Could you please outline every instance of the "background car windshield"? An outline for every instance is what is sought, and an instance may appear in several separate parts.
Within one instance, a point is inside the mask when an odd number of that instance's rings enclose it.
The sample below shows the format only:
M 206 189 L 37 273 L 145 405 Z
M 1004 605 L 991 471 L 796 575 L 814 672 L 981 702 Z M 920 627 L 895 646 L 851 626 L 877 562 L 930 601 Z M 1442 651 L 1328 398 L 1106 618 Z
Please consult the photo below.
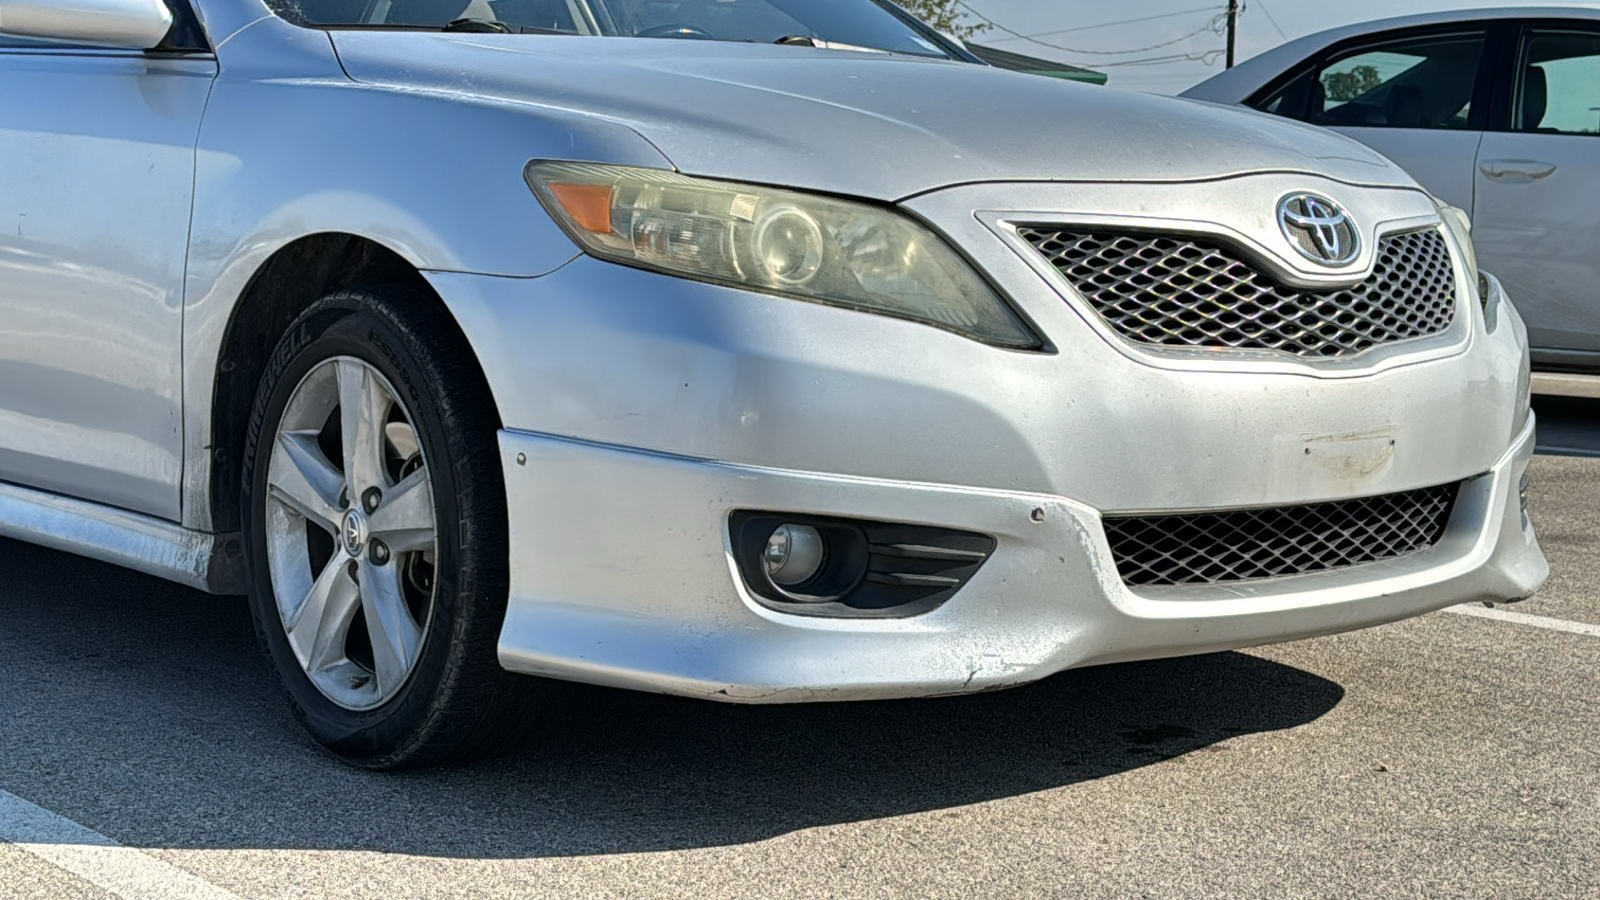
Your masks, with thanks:
M 279 14 L 308 26 L 442 28 L 457 20 L 473 19 L 500 23 L 510 30 L 613 36 L 640 36 L 768 43 L 795 36 L 895 52 L 938 57 L 948 56 L 933 40 L 873 0 L 273 0 Z

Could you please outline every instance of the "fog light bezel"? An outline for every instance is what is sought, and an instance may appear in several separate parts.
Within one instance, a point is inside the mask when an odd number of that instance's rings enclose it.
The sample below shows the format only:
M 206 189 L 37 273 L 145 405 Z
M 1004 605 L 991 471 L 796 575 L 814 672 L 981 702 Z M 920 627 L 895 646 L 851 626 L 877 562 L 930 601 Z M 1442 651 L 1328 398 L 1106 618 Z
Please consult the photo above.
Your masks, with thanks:
M 998 543 L 991 536 L 941 527 L 768 511 L 738 510 L 729 516 L 729 536 L 736 569 L 752 599 L 768 609 L 804 616 L 840 618 L 905 618 L 933 611 L 963 587 L 993 553 Z M 764 554 L 771 536 L 783 525 L 813 527 L 824 540 L 824 562 L 816 576 L 796 585 L 779 585 L 768 575 Z
M 867 570 L 868 554 L 866 537 L 860 530 L 844 523 L 822 520 L 813 517 L 770 514 L 739 516 L 734 527 L 736 555 L 748 585 L 763 597 L 787 604 L 824 604 L 838 602 L 859 584 Z M 813 528 L 823 542 L 823 561 L 816 574 L 804 581 L 788 585 L 779 584 L 767 570 L 765 550 L 773 534 L 784 526 Z

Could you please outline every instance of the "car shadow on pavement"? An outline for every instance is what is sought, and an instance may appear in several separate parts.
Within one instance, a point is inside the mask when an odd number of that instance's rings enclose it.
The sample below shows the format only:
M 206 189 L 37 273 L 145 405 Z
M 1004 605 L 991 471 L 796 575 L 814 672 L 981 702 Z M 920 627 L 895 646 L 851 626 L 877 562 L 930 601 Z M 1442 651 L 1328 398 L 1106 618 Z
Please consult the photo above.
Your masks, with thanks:
M 447 770 L 388 775 L 352 770 L 315 749 L 298 731 L 255 646 L 246 609 L 239 598 L 211 598 L 140 575 L 23 544 L 0 543 L 0 787 L 135 847 L 353 849 L 456 858 L 522 858 L 668 850 L 746 843 L 811 827 L 961 807 L 1095 779 L 1207 749 L 1234 735 L 1290 728 L 1317 719 L 1341 702 L 1342 687 L 1310 673 L 1238 652 L 1080 670 L 1006 692 L 932 700 L 753 708 L 592 688 L 530 748 L 516 755 Z

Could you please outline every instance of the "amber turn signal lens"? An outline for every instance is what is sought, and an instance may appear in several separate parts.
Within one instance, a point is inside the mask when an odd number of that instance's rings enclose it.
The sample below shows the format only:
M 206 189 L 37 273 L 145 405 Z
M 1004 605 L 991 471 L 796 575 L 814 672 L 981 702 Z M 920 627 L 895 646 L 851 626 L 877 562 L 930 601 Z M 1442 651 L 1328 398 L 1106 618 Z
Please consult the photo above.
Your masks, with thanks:
M 606 184 L 568 184 L 552 183 L 547 187 L 578 227 L 595 234 L 608 234 L 612 233 L 611 220 L 611 210 L 613 186 Z

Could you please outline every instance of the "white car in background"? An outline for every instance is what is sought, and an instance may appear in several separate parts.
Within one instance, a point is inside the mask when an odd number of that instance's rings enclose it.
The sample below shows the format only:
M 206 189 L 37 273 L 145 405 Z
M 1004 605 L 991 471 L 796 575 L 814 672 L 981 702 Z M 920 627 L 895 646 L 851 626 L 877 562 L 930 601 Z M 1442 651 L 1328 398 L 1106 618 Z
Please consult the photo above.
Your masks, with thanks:
M 1534 369 L 1600 374 L 1600 44 L 1600 8 L 1521 8 L 1456 11 L 1380 21 L 1322 32 L 1288 43 L 1191 88 L 1183 97 L 1245 106 L 1334 129 L 1373 147 L 1402 166 L 1438 198 L 1472 213 L 1475 245 L 1483 268 L 1502 279 L 1528 324 Z

